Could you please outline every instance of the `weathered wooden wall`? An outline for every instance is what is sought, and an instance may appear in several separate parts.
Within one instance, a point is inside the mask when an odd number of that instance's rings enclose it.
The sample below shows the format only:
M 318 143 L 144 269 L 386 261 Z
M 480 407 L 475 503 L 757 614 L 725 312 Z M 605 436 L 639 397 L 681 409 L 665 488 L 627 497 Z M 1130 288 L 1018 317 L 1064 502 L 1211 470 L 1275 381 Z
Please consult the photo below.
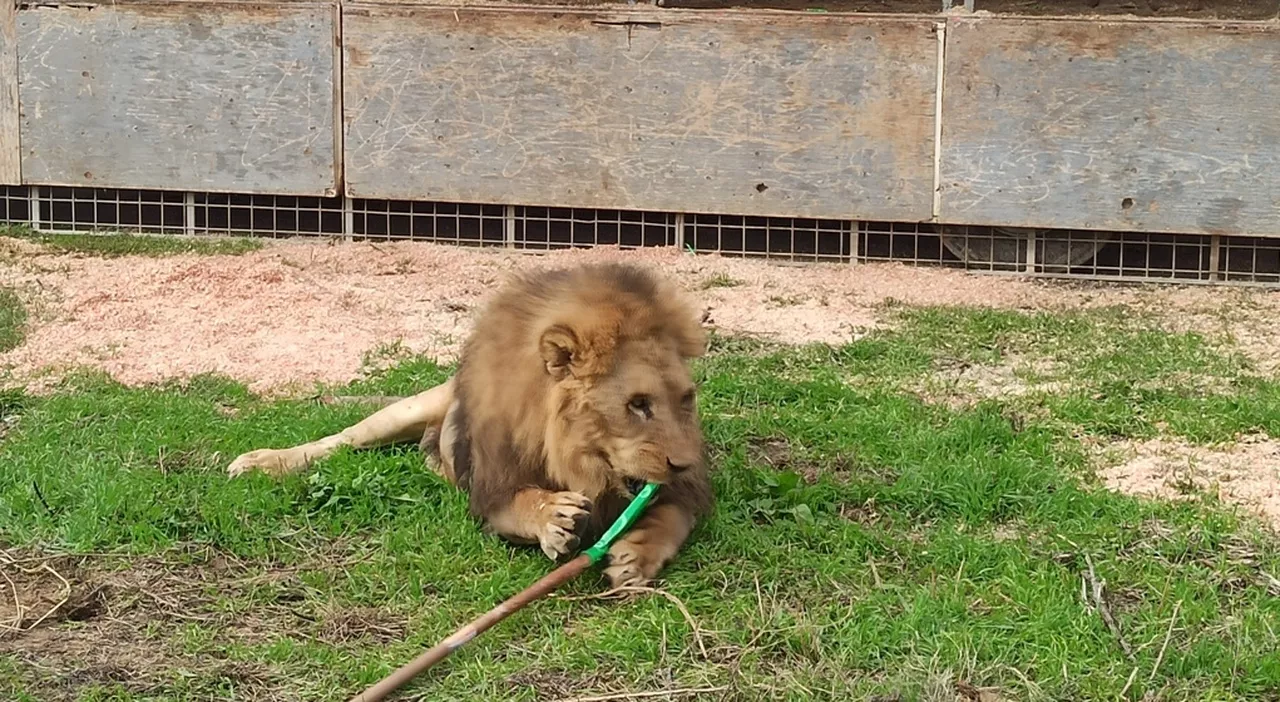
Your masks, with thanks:
M 1186 22 L 962 16 L 845 15 L 719 10 L 434 7 L 414 0 L 239 2 L 235 0 L 124 0 L 102 5 L 32 6 L 0 12 L 0 183 L 391 198 L 782 216 L 1280 236 L 1280 27 L 1276 22 Z M 935 26 L 946 23 L 945 55 Z
M 16 36 L 17 8 L 14 2 L 0 4 L 0 185 L 16 185 L 21 183 L 20 131 L 19 118 L 17 59 L 18 46 Z
M 321 195 L 336 193 L 334 7 L 297 2 L 284 5 L 174 3 L 84 7 L 36 7 L 18 12 L 18 27 L 23 181 L 30 183 L 122 188 L 175 189 Z
M 960 223 L 1193 233 L 1280 233 L 1280 24 L 1213 27 L 1204 24 L 984 18 L 950 20 L 947 35 L 942 140 L 941 219 Z
M 928 218 L 931 208 L 936 37 L 928 20 L 727 15 L 712 23 L 695 16 L 616 12 L 393 8 L 349 5 L 344 13 L 346 145 L 346 182 L 349 195 L 382 198 L 423 197 L 451 201 L 821 217 Z

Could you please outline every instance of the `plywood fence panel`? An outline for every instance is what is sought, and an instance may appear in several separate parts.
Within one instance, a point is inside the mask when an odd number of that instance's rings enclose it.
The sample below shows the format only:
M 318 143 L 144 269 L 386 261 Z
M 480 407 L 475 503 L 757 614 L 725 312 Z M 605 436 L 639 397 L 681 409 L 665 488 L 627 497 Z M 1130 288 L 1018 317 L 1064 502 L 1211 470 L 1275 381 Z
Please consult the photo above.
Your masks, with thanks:
M 310 195 L 334 194 L 338 186 L 335 141 L 335 7 L 294 3 L 286 5 L 205 4 L 192 3 L 82 7 L 35 7 L 18 12 L 18 30 L 23 180 L 27 183 L 118 188 L 176 189 Z
M 0 185 L 16 185 L 21 184 L 18 88 L 16 23 L 17 5 L 12 1 L 0 3 Z
M 1190 233 L 1280 233 L 1280 27 L 1275 24 L 1201 24 L 1182 22 L 1151 22 L 951 18 L 946 46 L 941 171 L 941 220 L 960 223 Z
M 347 5 L 343 13 L 347 193 L 372 198 L 424 198 L 454 201 L 811 217 L 928 218 L 932 201 L 937 38 L 931 22 L 919 19 L 701 13 L 415 8 Z

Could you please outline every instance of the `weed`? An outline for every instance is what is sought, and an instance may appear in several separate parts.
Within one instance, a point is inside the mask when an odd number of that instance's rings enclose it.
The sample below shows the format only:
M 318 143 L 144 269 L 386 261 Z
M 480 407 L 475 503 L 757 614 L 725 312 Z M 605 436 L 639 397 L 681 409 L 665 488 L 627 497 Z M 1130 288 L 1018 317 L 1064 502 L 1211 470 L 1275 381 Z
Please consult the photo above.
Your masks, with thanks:
M 733 278 L 726 273 L 720 272 L 704 280 L 700 286 L 700 289 L 705 290 L 717 288 L 728 288 L 737 287 L 743 283 Z
M 20 227 L 8 227 L 0 234 L 36 241 L 55 253 L 73 253 L 108 258 L 133 255 L 157 257 L 184 254 L 213 255 L 239 255 L 258 250 L 264 245 L 260 239 L 229 237 L 183 237 L 171 235 L 155 235 L 118 232 L 90 233 L 43 233 Z
M 15 290 L 11 288 L 0 286 L 0 353 L 6 352 L 18 347 L 25 337 L 28 318 L 27 308 Z

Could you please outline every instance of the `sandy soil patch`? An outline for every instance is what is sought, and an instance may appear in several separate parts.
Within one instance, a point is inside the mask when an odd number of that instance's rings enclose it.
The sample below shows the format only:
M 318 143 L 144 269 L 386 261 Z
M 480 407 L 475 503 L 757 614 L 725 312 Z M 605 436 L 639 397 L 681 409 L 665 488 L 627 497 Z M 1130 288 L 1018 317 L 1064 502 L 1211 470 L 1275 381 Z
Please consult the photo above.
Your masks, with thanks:
M 1010 354 L 997 364 L 984 364 L 958 360 L 938 364 L 933 372 L 908 383 L 907 388 L 927 402 L 955 409 L 970 407 L 981 400 L 1019 397 L 1037 392 L 1064 392 L 1070 389 L 1069 384 L 1060 380 L 1028 380 L 1027 376 L 1034 378 L 1050 378 L 1063 375 L 1051 359 L 1028 357 L 1017 354 Z
M 1280 441 L 1261 435 L 1248 435 L 1231 445 L 1223 447 L 1194 446 L 1177 439 L 1160 438 L 1139 442 L 1122 442 L 1110 445 L 1106 451 L 1115 463 L 1101 469 L 1099 473 L 1108 488 L 1129 494 L 1169 500 L 1188 499 L 1199 494 L 1214 494 L 1223 502 L 1239 505 L 1280 529 Z
M 34 302 L 34 324 L 24 345 L 0 357 L 0 365 L 34 390 L 73 364 L 96 367 L 129 384 L 215 372 L 238 378 L 261 393 L 309 387 L 316 382 L 342 382 L 358 376 L 365 354 L 392 342 L 448 362 L 456 352 L 476 310 L 512 270 L 590 260 L 636 260 L 671 271 L 710 313 L 710 324 L 723 333 L 754 335 L 788 343 L 847 341 L 880 323 L 877 307 L 889 299 L 911 304 L 952 304 L 1047 310 L 1123 303 L 1160 311 L 1174 324 L 1233 334 L 1260 363 L 1275 364 L 1280 328 L 1262 322 L 1276 306 L 1276 295 L 1238 290 L 1112 287 L 1053 284 L 891 264 L 782 266 L 764 261 L 689 255 L 668 247 L 625 252 L 614 248 L 583 249 L 538 255 L 420 243 L 335 243 L 317 240 L 285 240 L 245 255 L 98 258 L 50 253 L 31 243 L 0 239 L 0 284 L 14 286 Z

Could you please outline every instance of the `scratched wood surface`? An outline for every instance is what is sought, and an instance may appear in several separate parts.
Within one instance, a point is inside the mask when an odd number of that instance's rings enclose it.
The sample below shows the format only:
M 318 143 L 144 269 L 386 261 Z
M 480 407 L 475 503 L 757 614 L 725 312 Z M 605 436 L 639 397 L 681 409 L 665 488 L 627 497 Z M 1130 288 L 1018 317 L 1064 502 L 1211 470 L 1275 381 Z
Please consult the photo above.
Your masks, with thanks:
M 949 24 L 945 72 L 941 175 L 941 219 L 957 223 L 1227 234 L 1280 234 L 1280 27 L 1251 25 L 1219 27 L 1181 23 L 1152 24 L 1096 21 L 1024 21 L 1005 19 L 955 19 Z
M 336 192 L 333 9 L 294 3 L 288 6 L 194 5 L 187 4 L 41 8 L 19 11 L 18 24 L 23 179 L 27 183 L 100 187 L 176 189 L 318 195 Z
M 0 185 L 17 185 L 21 183 L 19 122 L 16 21 L 16 5 L 12 2 L 0 3 Z
M 931 206 L 936 39 L 928 22 L 902 19 L 690 16 L 648 12 L 574 12 L 381 8 L 348 5 L 343 16 L 347 191 L 353 196 L 392 198 L 417 197 L 456 201 L 813 217 L 928 218 Z

